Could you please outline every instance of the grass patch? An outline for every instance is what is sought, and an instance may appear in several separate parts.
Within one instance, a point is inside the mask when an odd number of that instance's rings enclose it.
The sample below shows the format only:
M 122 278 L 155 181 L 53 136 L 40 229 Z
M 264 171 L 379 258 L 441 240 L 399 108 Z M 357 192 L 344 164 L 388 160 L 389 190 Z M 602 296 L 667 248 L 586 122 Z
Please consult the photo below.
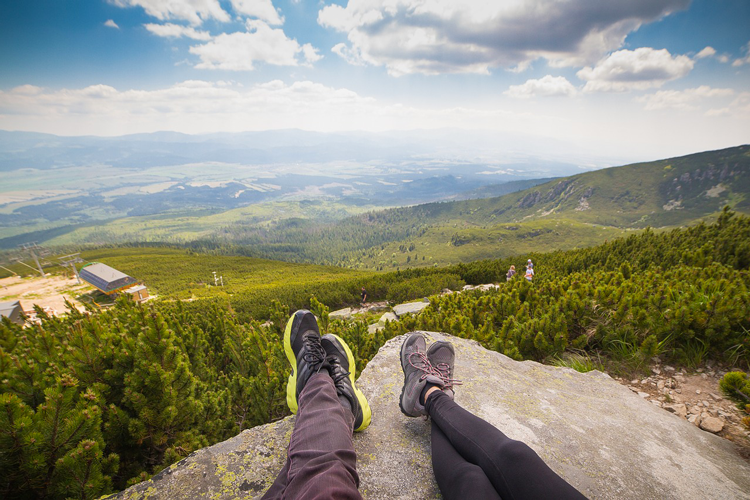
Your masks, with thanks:
M 553 357 L 550 363 L 553 366 L 571 368 L 581 373 L 584 373 L 596 370 L 604 372 L 604 365 L 600 356 L 598 353 L 572 352 L 566 352 L 561 355 Z

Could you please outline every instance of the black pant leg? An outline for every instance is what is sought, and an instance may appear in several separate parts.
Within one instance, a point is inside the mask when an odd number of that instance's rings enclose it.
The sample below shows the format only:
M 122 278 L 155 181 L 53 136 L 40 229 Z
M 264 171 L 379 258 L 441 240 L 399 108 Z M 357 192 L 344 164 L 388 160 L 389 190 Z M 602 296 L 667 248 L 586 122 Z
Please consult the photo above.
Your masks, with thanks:
M 453 447 L 449 440 L 437 425 L 433 424 L 431 432 L 432 462 L 435 476 L 442 495 L 447 500 L 466 500 L 470 499 L 493 500 L 501 500 L 499 496 L 489 480 L 480 467 L 465 460 Z
M 514 500 L 553 498 L 557 500 L 580 499 L 585 497 L 548 467 L 538 455 L 524 443 L 510 439 L 492 425 L 462 408 L 444 393 L 438 391 L 431 394 L 424 406 L 434 425 L 438 426 L 455 450 L 470 463 L 479 465 L 501 498 Z

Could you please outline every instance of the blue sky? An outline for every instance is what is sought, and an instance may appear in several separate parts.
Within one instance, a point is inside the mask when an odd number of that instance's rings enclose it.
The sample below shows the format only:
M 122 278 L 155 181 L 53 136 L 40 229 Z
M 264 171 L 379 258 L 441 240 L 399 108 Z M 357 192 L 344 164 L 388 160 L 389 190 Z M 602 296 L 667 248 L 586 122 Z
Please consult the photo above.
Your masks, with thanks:
M 425 129 L 450 127 L 547 137 L 589 152 L 634 159 L 648 159 L 750 143 L 750 2 L 743 0 L 341 0 L 1 0 L 0 17 L 0 128 L 70 135 L 111 135 L 168 130 L 192 133 L 293 128 L 323 131 Z

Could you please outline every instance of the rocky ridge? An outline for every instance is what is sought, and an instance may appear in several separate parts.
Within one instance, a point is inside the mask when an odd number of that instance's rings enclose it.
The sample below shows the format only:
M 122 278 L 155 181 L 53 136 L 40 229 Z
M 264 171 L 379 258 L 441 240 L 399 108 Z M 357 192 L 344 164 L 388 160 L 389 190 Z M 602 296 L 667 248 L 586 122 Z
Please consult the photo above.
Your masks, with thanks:
M 750 498 L 750 464 L 739 456 L 732 444 L 646 401 L 603 373 L 595 371 L 583 374 L 570 369 L 548 366 L 530 361 L 518 362 L 466 340 L 439 333 L 425 332 L 430 340 L 451 340 L 457 349 L 456 374 L 464 383 L 456 391 L 456 401 L 512 438 L 527 442 L 554 470 L 590 498 L 618 499 L 625 498 Z M 440 498 L 430 463 L 430 422 L 403 416 L 397 406 L 403 380 L 398 353 L 404 337 L 397 337 L 387 342 L 364 370 L 357 384 L 370 401 L 374 420 L 368 429 L 352 438 L 358 457 L 360 490 L 366 499 L 415 499 Z M 260 497 L 282 467 L 294 423 L 294 416 L 280 421 L 250 429 L 229 440 L 198 451 L 152 478 L 115 495 L 119 499 L 168 498 L 172 499 L 205 498 L 219 499 Z
M 625 385 L 632 391 L 656 406 L 672 413 L 705 431 L 714 433 L 735 443 L 744 457 L 750 459 L 750 431 L 741 422 L 742 414 L 734 403 L 722 395 L 719 388 L 719 381 L 730 369 L 718 366 L 710 361 L 694 370 L 679 369 L 663 363 L 659 357 L 654 357 L 650 368 L 651 376 L 628 380 L 617 378 L 618 381 Z

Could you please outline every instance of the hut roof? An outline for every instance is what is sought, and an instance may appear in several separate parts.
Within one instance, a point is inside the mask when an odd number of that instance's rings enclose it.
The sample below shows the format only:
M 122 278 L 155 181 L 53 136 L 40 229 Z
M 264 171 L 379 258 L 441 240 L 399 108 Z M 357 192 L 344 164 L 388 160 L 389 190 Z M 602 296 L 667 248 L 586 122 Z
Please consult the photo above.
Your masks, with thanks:
M 93 263 L 87 265 L 82 268 L 79 274 L 82 279 L 105 293 L 111 293 L 123 288 L 128 287 L 136 283 L 136 279 L 125 274 L 105 264 L 99 263 Z

